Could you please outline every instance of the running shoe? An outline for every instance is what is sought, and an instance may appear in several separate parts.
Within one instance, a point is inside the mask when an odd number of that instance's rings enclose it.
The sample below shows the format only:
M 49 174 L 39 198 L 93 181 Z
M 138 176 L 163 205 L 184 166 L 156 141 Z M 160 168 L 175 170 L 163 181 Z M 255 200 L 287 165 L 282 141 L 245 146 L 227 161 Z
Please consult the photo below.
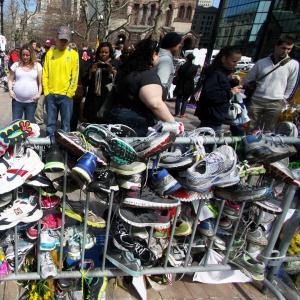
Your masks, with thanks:
M 187 188 L 196 191 L 201 192 L 205 192 L 209 191 L 212 187 L 219 186 L 230 186 L 236 184 L 240 181 L 236 166 L 237 162 L 237 156 L 233 148 L 229 146 L 225 145 L 218 148 L 196 163 L 186 171 L 186 184 Z
M 43 217 L 43 211 L 39 207 L 37 202 L 35 196 L 30 196 L 29 198 L 19 199 L 15 200 L 12 205 L 0 213 L 0 230 L 6 230 L 15 226 L 21 222 L 26 223 L 31 223 L 37 221 Z
M 135 131 L 131 128 L 130 127 L 123 124 L 101 124 L 100 126 L 105 128 L 111 132 L 119 137 L 136 137 L 137 135 Z
M 120 165 L 114 164 L 113 163 L 110 165 L 110 169 L 115 173 L 119 175 L 128 176 L 141 173 L 146 170 L 146 164 L 142 162 L 132 162 L 134 163 L 124 165 Z
M 136 173 L 138 174 L 128 175 L 126 176 L 122 175 L 118 175 L 117 177 L 117 181 L 120 188 L 127 190 L 140 190 L 142 187 L 144 176 L 142 173 Z
M 44 171 L 47 172 L 63 172 L 65 169 L 64 161 L 64 157 L 63 153 L 60 149 L 58 145 L 52 145 L 48 150 L 46 153 L 45 162 L 46 162 L 45 165 Z
M 175 232 L 175 236 L 187 236 L 191 234 L 192 232 L 192 230 L 191 223 L 185 220 L 179 220 L 176 225 Z
M 212 237 L 214 234 L 214 219 L 207 219 L 202 221 L 201 221 L 199 225 L 197 226 L 197 230 L 202 234 L 205 236 L 210 237 Z
M 180 206 L 180 201 L 173 199 L 165 199 L 160 197 L 156 195 L 147 187 L 140 192 L 131 191 L 127 192 L 125 197 L 123 201 L 123 204 L 130 206 L 136 207 L 151 208 L 173 208 L 179 206 Z
M 50 179 L 42 172 L 35 176 L 27 179 L 25 183 L 30 186 L 41 187 L 47 187 L 52 186 L 52 183 Z
M 96 166 L 97 157 L 92 153 L 90 152 L 86 152 L 78 161 L 75 166 L 75 167 L 72 168 L 72 173 L 80 177 L 83 181 L 87 183 L 91 183 L 93 179 L 93 174 L 95 170 Z
M 55 139 L 58 144 L 69 153 L 74 155 L 77 159 L 83 155 L 87 152 L 91 152 L 92 153 L 96 156 L 97 160 L 97 164 L 102 165 L 106 165 L 106 161 L 103 155 L 101 150 L 94 147 L 88 142 L 83 134 L 79 132 L 73 132 L 67 133 L 61 130 L 58 130 L 55 134 Z
M 296 148 L 292 145 L 288 145 L 281 142 L 276 142 L 272 136 L 267 137 L 262 135 L 250 135 L 243 138 L 245 154 L 248 161 L 253 163 L 257 162 L 258 163 L 271 163 L 292 156 L 297 153 Z
M 148 136 L 144 138 L 138 138 L 131 142 L 131 146 L 134 148 L 137 153 L 137 155 L 140 160 L 144 160 L 147 158 L 151 157 L 160 153 L 164 151 L 170 147 L 173 143 L 174 142 L 176 137 L 173 133 L 169 132 L 165 132 L 161 133 L 153 132 L 155 133 L 152 133 Z
M 56 247 L 60 246 L 60 242 L 59 235 L 58 231 L 50 230 L 44 230 L 46 231 L 41 231 L 40 236 L 40 250 L 43 251 L 51 251 L 55 249 Z
M 98 171 L 94 177 L 93 181 L 88 185 L 87 190 L 87 191 L 97 193 L 104 193 L 109 194 L 113 191 L 118 191 L 119 189 L 114 173 L 111 170 L 107 169 L 103 169 L 105 170 Z
M 14 121 L 8 126 L 0 130 L 0 137 L 3 142 L 12 146 L 19 142 L 23 141 L 32 134 L 32 127 L 30 122 L 26 120 L 16 120 L 18 121 Z
M 227 200 L 226 199 L 223 211 L 223 215 L 230 219 L 230 220 L 234 220 L 238 219 L 241 209 L 241 205 L 233 201 Z
M 75 175 L 71 174 L 68 174 L 66 178 L 66 193 L 71 193 L 79 189 L 84 189 L 84 185 L 81 185 L 77 179 L 76 181 Z M 52 182 L 55 189 L 56 190 L 62 192 L 63 192 L 64 182 L 64 175 L 53 180 L 53 182 Z
M 282 209 L 276 204 L 271 202 L 272 201 L 256 201 L 258 202 L 254 202 L 254 204 L 264 211 L 273 214 L 278 215 L 282 213 Z
M 296 125 L 292 122 L 284 121 L 286 122 L 281 122 L 277 124 L 275 131 L 276 134 L 283 136 L 296 137 L 297 139 L 298 135 L 298 130 Z
M 55 278 L 57 275 L 57 269 L 55 265 L 52 257 L 50 253 L 48 252 L 42 252 L 40 256 L 40 263 L 41 261 L 40 270 L 41 277 L 42 279 L 46 279 Z
M 151 227 L 162 228 L 169 228 L 170 226 L 170 221 L 169 217 L 162 216 L 162 215 L 157 212 L 152 210 L 148 210 L 141 208 L 134 208 L 122 207 L 124 208 L 119 208 L 118 212 L 121 219 L 127 223 L 134 226 L 139 227 L 147 227 L 147 226 Z
M 161 154 L 159 165 L 160 168 L 164 168 L 168 170 L 177 171 L 185 170 L 193 165 L 195 158 L 192 152 L 183 153 L 178 147 L 174 152 L 168 152 Z
M 41 208 L 45 210 L 47 209 L 51 209 L 56 207 L 60 204 L 61 200 L 61 198 L 55 195 L 51 196 L 41 196 Z
M 119 165 L 128 164 L 134 162 L 136 158 L 136 152 L 131 145 L 130 145 L 123 140 L 119 138 L 104 127 L 97 125 L 92 124 L 88 126 L 84 129 L 84 134 L 89 142 L 94 146 L 98 147 L 102 147 L 105 154 L 114 162 Z
M 265 233 L 262 228 L 263 227 L 257 226 L 256 228 L 252 230 L 248 230 L 247 232 L 246 239 L 250 242 L 257 245 L 263 246 L 267 246 L 268 244 L 268 240 Z
M 180 188 L 180 189 L 168 195 L 168 197 L 174 199 L 178 200 L 182 202 L 189 202 L 199 200 L 205 200 L 210 199 L 213 197 L 213 193 L 211 191 L 207 192 L 202 192 L 204 193 L 198 192 L 190 191 L 184 188 Z

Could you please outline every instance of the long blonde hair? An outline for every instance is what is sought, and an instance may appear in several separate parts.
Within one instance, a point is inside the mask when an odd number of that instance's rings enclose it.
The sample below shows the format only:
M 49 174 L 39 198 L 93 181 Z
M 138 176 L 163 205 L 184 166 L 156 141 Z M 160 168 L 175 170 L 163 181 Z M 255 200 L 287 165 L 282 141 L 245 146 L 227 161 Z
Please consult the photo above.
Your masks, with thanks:
M 25 44 L 21 47 L 20 51 L 20 55 L 19 59 L 21 64 L 22 62 L 22 54 L 23 50 L 25 50 L 29 51 L 30 55 L 30 60 L 29 65 L 31 68 L 34 67 L 34 66 L 36 62 L 36 57 L 34 51 L 34 50 L 29 44 Z

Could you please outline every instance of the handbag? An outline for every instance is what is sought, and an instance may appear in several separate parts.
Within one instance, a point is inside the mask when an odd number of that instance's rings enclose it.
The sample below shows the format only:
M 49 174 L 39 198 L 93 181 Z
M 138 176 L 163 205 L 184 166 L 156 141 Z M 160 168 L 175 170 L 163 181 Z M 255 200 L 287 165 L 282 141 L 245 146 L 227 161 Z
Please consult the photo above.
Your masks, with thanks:
M 259 79 L 248 82 L 245 86 L 245 91 L 244 93 L 248 99 L 250 99 L 255 91 L 257 86 L 257 83 L 266 77 L 280 67 L 283 66 L 291 60 L 290 56 L 280 61 L 277 66 L 270 71 L 265 74 L 259 78 Z
M 230 124 L 232 123 L 241 116 L 242 112 L 242 108 L 240 104 L 237 100 L 236 95 L 234 95 L 230 100 L 230 105 L 228 109 L 227 116 L 225 117 L 225 121 Z

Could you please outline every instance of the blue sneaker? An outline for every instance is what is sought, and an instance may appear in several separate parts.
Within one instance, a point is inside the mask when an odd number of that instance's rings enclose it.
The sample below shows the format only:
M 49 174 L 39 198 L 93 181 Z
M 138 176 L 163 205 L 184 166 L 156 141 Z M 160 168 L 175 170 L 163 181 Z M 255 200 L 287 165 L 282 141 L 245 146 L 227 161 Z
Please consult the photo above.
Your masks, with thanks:
M 57 231 L 49 230 L 44 230 L 46 231 L 42 231 L 40 235 L 40 250 L 43 251 L 51 251 L 55 249 L 56 247 L 60 245 L 59 234 Z
M 97 161 L 97 157 L 92 153 L 90 152 L 86 152 L 78 161 L 74 168 L 72 168 L 72 173 L 74 173 L 80 177 L 85 182 L 90 183 L 92 180 L 93 174 L 95 170 Z
M 181 186 L 179 182 L 171 175 L 169 173 L 166 169 L 158 169 L 160 170 L 150 172 L 152 173 L 150 178 L 151 184 L 151 186 L 155 192 L 156 192 L 160 195 L 164 196 L 176 191 L 181 188 Z
M 210 237 L 212 237 L 214 234 L 214 230 L 215 224 L 214 219 L 210 219 L 212 218 L 201 221 L 197 228 L 199 232 L 205 236 Z

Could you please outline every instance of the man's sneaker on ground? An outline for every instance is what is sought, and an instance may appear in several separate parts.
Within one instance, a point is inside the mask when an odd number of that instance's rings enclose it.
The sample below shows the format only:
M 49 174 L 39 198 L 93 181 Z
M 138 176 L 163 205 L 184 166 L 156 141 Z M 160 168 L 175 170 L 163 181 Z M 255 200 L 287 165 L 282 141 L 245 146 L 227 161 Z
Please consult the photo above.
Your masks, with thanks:
M 132 147 L 135 149 L 140 160 L 144 160 L 157 154 L 162 152 L 167 149 L 172 145 L 175 140 L 176 136 L 172 133 L 168 132 L 159 133 L 155 132 L 148 136 L 140 139 L 138 138 L 131 142 Z
M 105 154 L 114 162 L 121 165 L 126 164 L 133 163 L 136 159 L 136 152 L 131 145 L 130 145 L 123 140 L 119 138 L 104 127 L 100 125 L 95 124 L 91 124 L 84 129 L 84 134 L 89 142 L 94 146 L 98 147 L 102 147 Z
M 61 228 L 62 222 L 61 215 L 60 213 L 58 214 L 49 214 L 43 217 L 41 221 L 41 231 L 52 230 L 56 230 Z M 35 224 L 35 225 L 27 229 L 26 234 L 29 239 L 34 240 L 38 238 L 38 224 Z
M 168 195 L 168 197 L 174 199 L 178 200 L 182 202 L 189 202 L 199 200 L 205 200 L 210 199 L 213 197 L 213 193 L 211 191 L 205 192 L 202 193 L 202 192 L 189 191 L 188 189 L 184 188 L 180 188 L 180 189 Z
M 187 188 L 196 191 L 201 192 L 205 192 L 209 191 L 212 187 L 219 186 L 230 186 L 238 183 L 240 179 L 237 170 L 236 166 L 237 162 L 237 156 L 233 148 L 229 146 L 225 145 L 218 148 L 196 163 L 186 171 L 186 182 Z
M 264 231 L 263 231 L 262 227 L 258 226 L 255 229 L 251 230 L 249 229 L 247 232 L 246 239 L 250 242 L 254 244 L 264 246 L 268 245 L 268 240 L 266 236 Z
M 59 233 L 58 231 L 50 230 L 44 230 L 46 231 L 41 231 L 40 236 L 40 250 L 43 251 L 51 251 L 55 249 L 56 247 L 60 245 Z
M 104 193 L 109 194 L 113 191 L 118 191 L 119 189 L 114 173 L 111 170 L 105 169 L 98 172 L 96 174 L 92 182 L 88 185 L 87 190 L 87 191 L 97 193 Z
M 78 161 L 75 166 L 75 167 L 72 168 L 72 173 L 78 176 L 85 182 L 90 183 L 93 179 L 93 174 L 95 170 L 96 166 L 97 157 L 92 153 L 90 152 L 86 152 Z
M 168 199 L 162 198 L 158 196 L 154 193 L 147 187 L 141 191 L 129 191 L 127 192 L 125 198 L 124 196 L 123 204 L 130 206 L 136 207 L 149 208 L 173 208 L 179 206 L 180 206 L 180 201 L 173 199 Z
M 150 209 L 136 208 L 122 207 L 124 208 L 119 208 L 118 213 L 121 219 L 127 223 L 134 226 L 139 227 L 145 227 L 150 226 L 148 227 L 165 228 L 169 228 L 170 226 L 170 221 L 169 217 L 167 217 L 163 216 L 156 211 Z
M 244 274 L 250 278 L 254 279 L 252 280 L 260 281 L 264 280 L 265 264 L 262 262 L 258 261 L 258 260 L 248 253 L 242 252 L 236 257 L 235 257 L 229 261 L 231 263 L 238 267 Z
M 42 279 L 46 279 L 53 278 L 57 276 L 57 269 L 55 265 L 52 257 L 50 253 L 48 252 L 42 252 L 40 255 L 41 262 L 40 271 L 41 277 Z
M 201 221 L 199 225 L 197 227 L 197 231 L 198 229 L 199 233 L 203 234 L 204 236 L 211 237 L 214 235 L 214 226 L 215 222 L 214 219 L 208 219 Z
M 276 127 L 275 132 L 277 135 L 293 137 L 298 137 L 298 131 L 297 127 L 293 122 L 286 121 L 278 123 Z
M 129 176 L 132 175 L 136 174 L 141 173 L 146 170 L 146 164 L 142 162 L 132 162 L 134 163 L 123 165 L 111 164 L 110 169 L 115 173 L 119 175 Z
M 238 184 L 233 186 L 225 188 L 216 188 L 214 189 L 214 193 L 215 197 L 223 199 L 227 199 L 237 201 L 235 202 L 260 201 L 269 198 L 272 194 L 272 188 L 270 187 L 258 187 L 245 185 L 241 184 Z
M 46 163 L 45 164 L 44 171 L 47 172 L 62 172 L 65 170 L 64 159 L 64 155 L 58 145 L 52 145 L 48 150 L 46 153 L 45 161 Z
M 275 142 L 274 138 L 277 138 L 271 136 L 269 137 L 261 135 L 250 135 L 243 138 L 245 154 L 248 161 L 252 163 L 258 162 L 265 163 L 271 163 L 291 156 L 297 153 L 297 151 L 295 147 L 291 145 L 284 144 L 283 142 Z
M 180 189 L 181 187 L 180 183 L 171 175 L 169 173 L 166 169 L 158 169 L 158 170 L 150 172 L 150 184 L 153 190 L 160 195 L 163 196 L 170 194 Z
M 21 198 L 14 201 L 12 205 L 4 210 L 0 213 L 0 230 L 6 230 L 15 226 L 21 222 L 25 223 L 29 223 L 37 221 L 43 217 L 43 211 L 39 207 L 37 202 L 35 196 L 31 196 L 28 198 Z
M 66 203 L 66 208 L 65 213 L 69 218 L 82 222 L 84 221 L 84 215 L 85 209 L 83 203 L 79 201 L 74 201 L 68 200 Z M 91 210 L 88 211 L 87 220 L 87 225 L 98 228 L 104 228 L 106 225 L 106 221 L 101 217 L 97 215 Z
M 107 252 L 107 258 L 112 264 L 118 268 L 131 276 L 140 276 L 141 274 L 142 267 L 141 262 L 139 259 L 135 258 L 132 252 L 128 251 L 122 251 L 118 249 L 117 249 L 111 244 L 110 243 Z
M 78 158 L 85 154 L 87 152 L 91 152 L 96 156 L 97 160 L 97 164 L 102 165 L 106 165 L 106 161 L 100 149 L 98 149 L 94 147 L 88 142 L 83 134 L 79 132 L 72 132 L 68 133 L 61 131 L 63 130 L 58 130 L 55 134 L 55 138 L 57 143 L 63 148 L 73 155 Z
M 284 182 L 288 184 L 290 184 L 298 186 L 300 185 L 300 181 L 296 180 L 296 179 L 293 173 L 286 165 L 279 161 L 277 162 L 275 162 L 268 164 L 265 165 L 266 169 L 267 169 L 271 176 Z

